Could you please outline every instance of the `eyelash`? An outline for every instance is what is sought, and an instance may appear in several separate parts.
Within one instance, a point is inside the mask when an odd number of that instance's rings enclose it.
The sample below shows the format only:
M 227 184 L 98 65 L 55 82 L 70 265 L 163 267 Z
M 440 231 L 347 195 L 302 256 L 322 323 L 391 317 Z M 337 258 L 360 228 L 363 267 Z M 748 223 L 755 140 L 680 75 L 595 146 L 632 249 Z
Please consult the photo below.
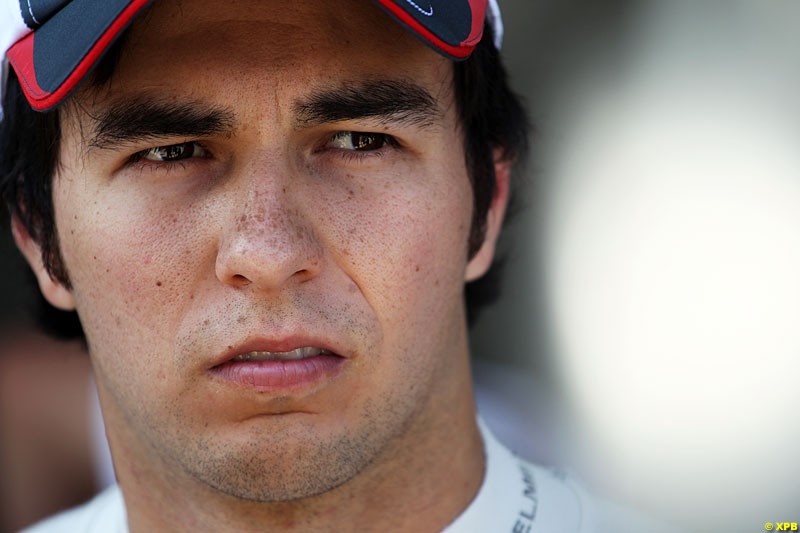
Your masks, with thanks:
M 346 163 L 355 163 L 366 162 L 375 158 L 382 158 L 387 156 L 393 150 L 401 149 L 401 143 L 394 137 L 388 134 L 364 131 L 343 130 L 336 132 L 328 137 L 325 143 L 314 152 L 319 153 L 323 153 L 328 152 L 335 157 L 342 159 Z M 367 149 L 363 150 L 355 149 L 341 148 L 331 145 L 346 136 L 357 136 L 373 137 L 381 145 L 373 149 Z M 355 139 L 350 138 L 351 147 L 354 143 Z
M 187 142 L 156 146 L 142 150 L 129 157 L 128 162 L 130 164 L 147 165 L 170 166 L 178 164 L 185 165 L 188 161 L 196 159 L 206 159 L 211 157 L 209 151 L 203 144 L 196 141 L 185 141 Z M 152 154 L 160 150 L 175 150 L 180 148 L 192 150 L 187 157 L 178 157 L 177 159 L 160 161 L 147 159 L 148 155 Z M 198 151 L 202 152 L 199 156 Z

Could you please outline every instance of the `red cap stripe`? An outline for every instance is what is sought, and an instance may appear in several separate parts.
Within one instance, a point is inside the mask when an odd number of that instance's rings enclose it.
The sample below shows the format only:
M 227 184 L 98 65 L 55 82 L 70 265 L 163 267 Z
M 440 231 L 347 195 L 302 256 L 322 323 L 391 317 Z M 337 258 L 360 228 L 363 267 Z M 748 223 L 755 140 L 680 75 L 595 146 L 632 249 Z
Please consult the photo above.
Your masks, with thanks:
M 33 99 L 44 97 L 48 94 L 44 90 L 40 88 L 36 80 L 33 59 L 34 33 L 29 33 L 10 48 L 7 53 L 9 61 L 21 82 L 21 86 L 29 101 Z
M 476 46 L 481 39 L 483 34 L 483 22 L 485 19 L 485 12 L 487 8 L 487 4 L 486 0 L 469 0 L 469 2 L 472 14 L 472 25 L 470 35 L 460 44 L 463 46 Z

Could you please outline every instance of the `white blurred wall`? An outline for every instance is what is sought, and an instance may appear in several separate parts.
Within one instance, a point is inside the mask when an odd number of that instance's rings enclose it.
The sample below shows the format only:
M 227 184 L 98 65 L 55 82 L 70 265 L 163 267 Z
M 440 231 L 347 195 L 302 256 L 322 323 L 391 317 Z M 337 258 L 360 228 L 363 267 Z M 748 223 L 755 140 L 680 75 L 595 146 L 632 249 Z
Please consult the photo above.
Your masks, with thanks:
M 532 108 L 544 117 L 536 161 L 543 184 L 535 204 L 544 213 L 530 223 L 544 273 L 534 295 L 544 294 L 553 350 L 549 355 L 574 416 L 571 453 L 580 471 L 598 486 L 624 500 L 704 531 L 763 531 L 765 522 L 800 521 L 800 386 L 800 10 L 798 1 L 630 2 L 623 30 L 607 51 L 573 42 L 557 77 Z

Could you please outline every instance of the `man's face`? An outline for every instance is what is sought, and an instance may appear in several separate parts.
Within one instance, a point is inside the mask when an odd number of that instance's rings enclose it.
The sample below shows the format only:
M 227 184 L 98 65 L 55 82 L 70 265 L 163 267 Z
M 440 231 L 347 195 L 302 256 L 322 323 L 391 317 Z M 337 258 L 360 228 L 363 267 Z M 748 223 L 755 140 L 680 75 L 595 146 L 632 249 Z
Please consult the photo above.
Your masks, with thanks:
M 366 1 L 282 3 L 248 2 L 159 2 L 133 27 L 109 84 L 77 93 L 62 113 L 61 167 L 55 179 L 54 198 L 61 249 L 93 360 L 115 461 L 181 485 L 196 483 L 245 499 L 281 500 L 319 494 L 405 453 L 420 453 L 419 443 L 447 422 L 449 406 L 470 401 L 462 296 L 464 280 L 483 268 L 467 261 L 467 245 L 472 209 L 471 192 L 452 89 L 452 66 Z M 272 352 L 292 352 L 294 361 Z

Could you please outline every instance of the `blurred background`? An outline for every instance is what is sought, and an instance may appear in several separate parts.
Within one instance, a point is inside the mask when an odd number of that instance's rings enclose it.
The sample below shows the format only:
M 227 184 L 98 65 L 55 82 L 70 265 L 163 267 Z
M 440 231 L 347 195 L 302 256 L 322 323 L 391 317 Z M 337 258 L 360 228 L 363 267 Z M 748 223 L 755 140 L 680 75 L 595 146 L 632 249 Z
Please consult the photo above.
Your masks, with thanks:
M 736 0 L 609 0 L 598 2 L 559 0 L 501 0 L 506 23 L 505 54 L 515 88 L 526 100 L 536 131 L 530 161 L 519 185 L 520 200 L 502 244 L 505 268 L 501 301 L 481 315 L 473 334 L 480 409 L 500 437 L 531 460 L 572 470 L 597 493 L 694 531 L 763 532 L 765 522 L 800 522 L 800 415 L 800 207 L 800 4 L 787 0 L 764 2 Z M 62 500 L 83 498 L 101 478 L 88 450 L 68 467 L 42 466 L 67 451 L 42 437 L 38 448 L 23 443 L 19 433 L 46 435 L 54 426 L 75 437 L 77 449 L 93 450 L 89 371 L 79 345 L 50 343 L 29 331 L 32 289 L 4 222 L 0 244 L 0 521 L 8 531 L 30 503 L 27 486 L 64 476 L 81 481 Z M 23 413 L 39 409 L 51 417 L 37 423 Z M 59 401 L 36 405 L 44 388 Z M 37 368 L 57 369 L 52 379 L 43 379 Z M 30 462 L 34 477 L 19 472 Z

